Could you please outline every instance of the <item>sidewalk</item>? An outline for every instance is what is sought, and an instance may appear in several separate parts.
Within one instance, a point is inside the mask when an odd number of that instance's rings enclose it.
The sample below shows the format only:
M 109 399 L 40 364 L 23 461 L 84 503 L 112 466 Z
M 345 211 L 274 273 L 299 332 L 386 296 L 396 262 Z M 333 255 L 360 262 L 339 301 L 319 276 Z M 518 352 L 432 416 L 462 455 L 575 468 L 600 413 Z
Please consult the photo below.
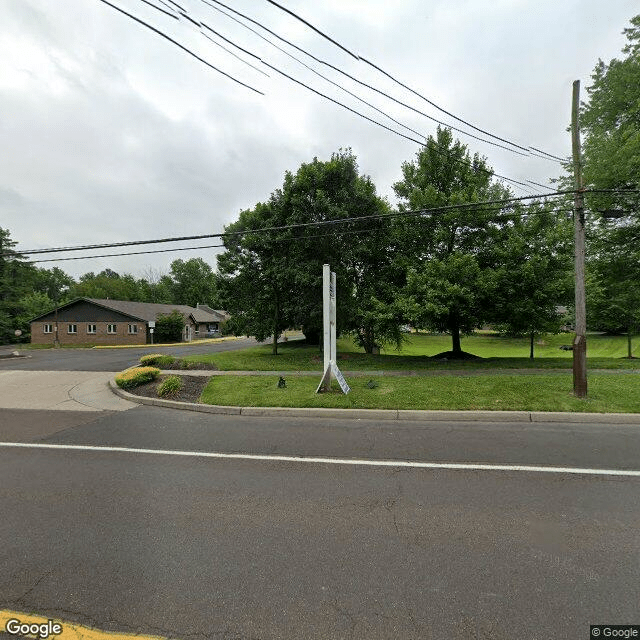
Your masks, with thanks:
M 2 370 L 0 374 L 0 409 L 15 409 L 83 411 L 122 411 L 134 408 L 136 404 L 113 394 L 109 388 L 109 381 L 117 374 L 113 372 L 43 371 Z

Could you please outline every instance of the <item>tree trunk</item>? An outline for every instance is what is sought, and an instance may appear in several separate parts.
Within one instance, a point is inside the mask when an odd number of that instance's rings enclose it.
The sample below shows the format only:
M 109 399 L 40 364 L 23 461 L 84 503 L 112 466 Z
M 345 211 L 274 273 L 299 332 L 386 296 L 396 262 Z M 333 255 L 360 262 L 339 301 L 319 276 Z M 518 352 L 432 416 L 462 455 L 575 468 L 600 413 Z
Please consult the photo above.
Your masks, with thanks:
M 628 358 L 632 359 L 632 338 L 631 327 L 628 327 L 627 337 L 628 349 Z
M 279 315 L 279 311 L 277 299 L 276 298 L 274 309 L 273 328 L 273 332 L 272 355 L 278 355 L 278 333 Z
M 534 333 L 535 332 L 531 331 L 530 336 L 530 359 L 533 360 L 534 358 Z
M 366 330 L 360 330 L 359 333 L 359 337 L 364 349 L 366 354 L 372 354 L 375 343 L 374 339 L 373 332 Z
M 453 355 L 461 355 L 462 353 L 461 345 L 460 340 L 460 329 L 458 319 L 457 317 L 453 317 L 451 321 L 452 348 Z

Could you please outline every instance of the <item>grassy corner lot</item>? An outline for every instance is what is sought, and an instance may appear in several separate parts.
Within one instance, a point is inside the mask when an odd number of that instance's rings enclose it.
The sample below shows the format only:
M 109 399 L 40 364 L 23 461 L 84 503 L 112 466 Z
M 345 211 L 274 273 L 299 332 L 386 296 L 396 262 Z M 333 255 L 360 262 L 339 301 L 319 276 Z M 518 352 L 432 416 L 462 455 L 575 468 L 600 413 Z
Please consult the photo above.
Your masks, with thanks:
M 338 365 L 344 371 L 436 370 L 441 369 L 469 370 L 482 369 L 564 369 L 570 371 L 572 366 L 572 352 L 559 349 L 563 345 L 571 345 L 572 334 L 562 334 L 545 337 L 537 341 L 534 360 L 529 359 L 529 344 L 527 338 L 509 338 L 493 335 L 475 335 L 463 338 L 462 349 L 483 358 L 479 360 L 443 362 L 430 357 L 451 348 L 450 336 L 438 335 L 411 334 L 400 351 L 389 348 L 374 356 L 366 354 L 349 338 L 337 340 Z M 297 371 L 322 370 L 322 354 L 318 347 L 308 346 L 299 340 L 279 344 L 277 357 L 271 354 L 271 345 L 263 345 L 246 349 L 185 357 L 186 361 L 214 363 L 218 369 L 228 371 Z M 612 336 L 590 335 L 588 339 L 588 368 L 593 369 L 640 369 L 640 360 L 630 360 L 623 358 L 626 354 L 626 336 Z M 640 356 L 640 340 L 636 340 L 634 355 Z
M 589 397 L 583 401 L 572 395 L 572 374 L 550 373 L 538 375 L 429 376 L 411 377 L 375 377 L 376 388 L 367 388 L 368 377 L 358 377 L 347 380 L 352 390 L 346 397 L 337 388 L 329 393 L 315 394 L 320 377 L 286 377 L 286 388 L 277 388 L 278 376 L 213 376 L 203 391 L 200 401 L 206 404 L 265 407 L 311 407 L 373 409 L 481 410 L 561 411 L 607 413 L 640 413 L 640 374 L 594 374 L 589 377 Z

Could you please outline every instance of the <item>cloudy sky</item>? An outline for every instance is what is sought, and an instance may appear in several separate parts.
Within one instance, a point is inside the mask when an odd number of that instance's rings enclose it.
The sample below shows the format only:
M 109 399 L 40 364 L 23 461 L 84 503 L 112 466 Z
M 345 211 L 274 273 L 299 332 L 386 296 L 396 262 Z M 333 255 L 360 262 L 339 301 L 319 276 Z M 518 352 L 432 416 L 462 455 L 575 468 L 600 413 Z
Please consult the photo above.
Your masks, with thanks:
M 426 114 L 482 137 L 487 137 L 456 121 L 327 40 L 266 0 L 223 0 L 227 6 L 253 19 L 251 23 L 212 0 L 176 0 L 183 12 L 170 0 L 108 0 L 112 4 L 141 19 L 250 89 L 212 69 L 156 33 L 99 0 L 4 0 L 0 1 L 0 224 L 24 250 L 216 233 L 282 184 L 284 173 L 314 158 L 327 159 L 340 148 L 352 147 L 362 172 L 372 177 L 380 193 L 395 203 L 391 184 L 400 178 L 401 163 L 414 157 L 419 144 L 377 126 L 280 75 L 264 62 L 359 112 L 415 139 L 435 133 L 436 123 L 352 81 L 266 32 L 260 24 L 306 51 Z M 572 80 L 581 79 L 583 99 L 596 60 L 618 57 L 625 40 L 621 33 L 637 10 L 635 1 L 615 0 L 280 0 L 280 4 L 301 16 L 350 51 L 370 61 L 444 109 L 478 127 L 524 147 L 532 146 L 562 157 L 570 153 L 569 123 Z M 58 266 L 74 276 L 107 268 L 140 276 L 150 268 L 166 272 L 172 259 L 202 257 L 214 266 L 216 249 L 43 263 L 38 266 Z M 496 172 L 514 179 L 545 184 L 562 171 L 557 163 L 530 155 L 524 157 L 456 132 L 472 151 L 486 155 Z M 149 250 L 219 243 L 215 240 L 74 253 L 65 256 Z M 378 112 L 327 81 L 333 81 L 385 113 Z

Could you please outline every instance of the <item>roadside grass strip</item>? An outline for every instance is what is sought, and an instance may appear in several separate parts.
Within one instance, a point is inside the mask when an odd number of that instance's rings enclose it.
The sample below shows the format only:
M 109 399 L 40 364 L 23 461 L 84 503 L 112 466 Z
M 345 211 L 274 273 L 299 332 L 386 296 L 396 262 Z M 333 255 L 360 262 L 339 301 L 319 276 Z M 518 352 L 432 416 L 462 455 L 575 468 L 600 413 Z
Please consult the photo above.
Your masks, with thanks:
M 70 451 L 96 453 L 115 453 L 213 459 L 285 463 L 389 468 L 405 468 L 431 470 L 503 472 L 515 472 L 561 474 L 595 476 L 611 476 L 640 478 L 640 470 L 569 467 L 512 464 L 431 462 L 404 460 L 386 460 L 319 457 L 266 454 L 224 453 L 219 452 L 176 450 L 160 450 L 122 447 L 33 443 L 0 443 L 0 448 L 14 448 L 18 449 Z M 123 640 L 128 640 L 130 636 L 122 636 Z M 121 636 L 114 636 L 119 640 Z M 135 636 L 142 638 L 146 636 Z
M 352 391 L 347 395 L 342 394 L 336 383 L 329 393 L 315 394 L 321 375 L 319 371 L 317 380 L 309 376 L 287 376 L 285 388 L 278 388 L 279 375 L 215 376 L 210 379 L 201 396 L 200 402 L 205 404 L 248 407 L 278 407 L 376 409 L 527 411 L 585 412 L 604 413 L 640 413 L 640 374 L 614 375 L 589 375 L 589 396 L 585 399 L 576 398 L 572 392 L 572 374 L 559 373 L 534 375 L 433 376 L 407 377 L 376 376 L 374 389 L 369 387 L 367 377 L 352 377 L 348 382 Z
M 38 614 L 8 610 L 0 610 L 0 633 L 6 632 L 8 637 L 48 638 L 52 640 L 163 640 L 161 636 L 144 635 L 140 633 L 124 633 L 103 631 L 52 616 L 46 617 Z
M 484 369 L 564 369 L 571 372 L 572 364 L 572 352 L 560 350 L 561 346 L 571 345 L 573 335 L 569 334 L 549 335 L 537 341 L 534 360 L 530 359 L 527 339 L 509 338 L 493 335 L 475 335 L 463 338 L 463 349 L 480 357 L 478 360 L 444 360 L 431 357 L 452 348 L 450 336 L 436 335 L 410 334 L 400 351 L 393 348 L 382 349 L 380 356 L 367 354 L 349 338 L 340 339 L 337 344 L 338 364 L 342 370 L 436 370 L 459 369 L 469 370 Z M 294 371 L 317 370 L 322 369 L 322 354 L 317 346 L 310 346 L 299 340 L 278 344 L 278 356 L 273 356 L 271 345 L 261 345 L 240 350 L 188 356 L 184 359 L 193 362 L 213 362 L 219 370 L 235 371 Z M 588 367 L 592 369 L 640 369 L 640 360 L 626 360 L 626 336 L 610 336 L 588 335 Z M 635 356 L 640 355 L 640 340 L 636 340 Z

